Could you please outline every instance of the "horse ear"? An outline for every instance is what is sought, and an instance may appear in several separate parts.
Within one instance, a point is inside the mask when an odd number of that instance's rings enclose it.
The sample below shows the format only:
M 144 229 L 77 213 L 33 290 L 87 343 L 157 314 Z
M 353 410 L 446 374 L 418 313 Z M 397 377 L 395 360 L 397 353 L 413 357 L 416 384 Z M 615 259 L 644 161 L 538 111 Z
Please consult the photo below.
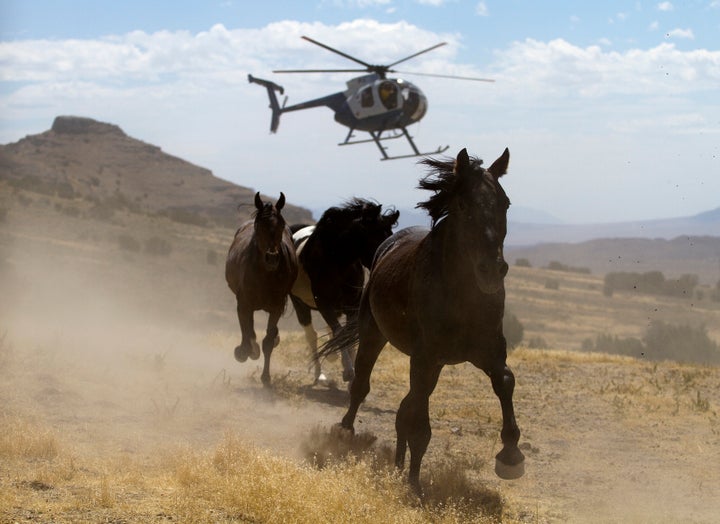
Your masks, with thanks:
M 255 206 L 258 210 L 262 210 L 263 208 L 263 203 L 260 197 L 260 192 L 257 192 L 255 196 L 254 201 Z
M 507 169 L 509 162 L 509 151 L 507 147 L 506 147 L 502 155 L 492 164 L 488 170 L 496 179 L 507 173 Z
M 363 222 L 370 222 L 375 221 L 379 217 L 381 210 L 382 206 L 377 204 L 369 203 L 364 204 L 362 209 L 361 218 Z
M 468 168 L 469 164 L 469 157 L 466 148 L 463 148 L 458 154 L 456 159 L 455 168 L 455 173 L 460 173 L 464 171 Z
M 386 222 L 392 227 L 396 225 L 400 215 L 400 211 L 396 210 L 391 212 L 386 213 L 385 218 Z
M 285 196 L 283 192 L 280 192 L 280 197 L 275 206 L 278 211 L 279 211 L 284 207 L 285 203 Z

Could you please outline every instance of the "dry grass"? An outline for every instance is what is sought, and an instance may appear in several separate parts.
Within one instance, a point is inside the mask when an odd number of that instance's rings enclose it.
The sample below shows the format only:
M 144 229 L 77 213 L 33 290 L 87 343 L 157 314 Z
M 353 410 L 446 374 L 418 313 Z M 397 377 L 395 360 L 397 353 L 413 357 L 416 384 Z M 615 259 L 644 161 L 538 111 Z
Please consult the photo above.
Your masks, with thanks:
M 2 475 L 0 479 L 0 521 L 96 522 L 101 521 L 145 522 L 157 521 L 204 522 L 387 522 L 410 523 L 439 522 L 491 522 L 502 516 L 503 502 L 498 493 L 483 493 L 469 489 L 467 481 L 456 478 L 451 468 L 438 472 L 428 492 L 428 501 L 424 507 L 410 494 L 402 478 L 390 469 L 377 469 L 364 460 L 344 460 L 326 464 L 322 469 L 274 455 L 228 432 L 214 450 L 204 451 L 185 446 L 161 452 L 161 457 L 154 466 L 129 460 L 90 460 L 86 457 L 73 457 L 71 451 L 55 449 L 53 456 L 29 455 L 23 447 L 24 438 L 16 431 L 5 441 L 22 441 L 11 446 L 4 444 Z M 45 433 L 43 428 L 21 424 L 22 428 Z

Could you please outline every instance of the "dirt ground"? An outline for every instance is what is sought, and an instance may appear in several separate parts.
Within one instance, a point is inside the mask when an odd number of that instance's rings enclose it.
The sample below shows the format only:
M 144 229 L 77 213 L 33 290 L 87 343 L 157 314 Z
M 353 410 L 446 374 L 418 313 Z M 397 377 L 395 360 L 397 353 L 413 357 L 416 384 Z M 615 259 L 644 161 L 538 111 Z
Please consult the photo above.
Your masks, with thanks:
M 260 361 L 235 362 L 232 350 L 239 340 L 230 292 L 217 307 L 224 313 L 209 314 L 196 304 L 193 315 L 175 315 L 198 289 L 190 284 L 163 304 L 133 289 L 133 301 L 121 295 L 125 280 L 93 282 L 95 259 L 75 249 L 60 262 L 23 257 L 37 252 L 30 249 L 6 255 L 5 291 L 0 312 L 0 421 L 25 420 L 33 427 L 49 428 L 61 448 L 69 450 L 79 463 L 102 470 L 110 463 L 131 464 L 136 471 L 154 467 L 164 450 L 176 448 L 213 449 L 227 432 L 293 460 L 303 460 L 301 446 L 313 428 L 331 426 L 343 416 L 348 396 L 342 383 L 336 388 L 313 386 L 303 339 L 288 311 L 272 365 L 273 390 L 262 389 Z M 507 515 L 521 522 L 718 522 L 720 518 L 720 368 L 651 362 L 602 355 L 519 348 L 508 359 L 517 379 L 515 398 L 517 419 L 522 432 L 521 445 L 527 457 L 525 477 L 505 482 L 493 475 L 494 455 L 499 450 L 500 410 L 487 378 L 468 364 L 446 368 L 431 399 L 432 440 L 423 467 L 423 482 L 433 466 L 446 461 L 466 469 L 474 481 L 503 495 Z M 388 347 L 376 366 L 371 392 L 360 411 L 356 430 L 374 433 L 379 443 L 394 446 L 394 413 L 407 388 L 407 359 Z M 33 480 L 42 476 L 42 463 L 11 479 L 0 459 L 0 482 L 33 489 Z M 33 521 L 21 508 L 0 507 L 0 521 Z M 162 271 L 162 264 L 153 261 L 157 288 L 183 288 Z M 125 275 L 127 259 L 116 266 L 105 266 L 96 273 Z M 340 363 L 325 363 L 330 377 L 340 380 Z M 190 279 L 193 272 L 176 267 L 183 278 Z M 256 330 L 263 331 L 262 315 L 257 316 Z M 213 269 L 222 285 L 222 269 Z
M 430 405 L 434 434 L 424 467 L 449 458 L 468 467 L 477 481 L 502 492 L 512 515 L 527 522 L 716 522 L 720 515 L 720 420 L 717 415 L 720 370 L 546 351 L 518 350 L 510 359 L 517 377 L 516 406 L 527 463 L 525 477 L 508 483 L 494 477 L 493 454 L 498 451 L 499 407 L 486 378 L 468 365 L 446 369 Z M 301 460 L 300 444 L 314 426 L 328 427 L 342 417 L 346 400 L 345 390 L 310 386 L 311 375 L 305 364 L 301 333 L 285 332 L 273 364 L 274 391 L 265 391 L 259 382 L 259 362 L 236 363 L 231 356 L 237 333 L 216 331 L 190 332 L 120 315 L 109 306 L 101 314 L 73 309 L 48 316 L 39 325 L 36 318 L 5 320 L 5 359 L 0 388 L 3 415 L 22 415 L 52 429 L 61 444 L 79 456 L 152 463 L 154 454 L 178 445 L 212 449 L 228 431 L 279 454 Z M 360 413 L 357 430 L 373 432 L 382 443 L 394 444 L 394 412 L 405 391 L 404 358 L 389 347 L 379 362 L 372 391 Z M 339 378 L 339 364 L 327 364 L 330 373 Z

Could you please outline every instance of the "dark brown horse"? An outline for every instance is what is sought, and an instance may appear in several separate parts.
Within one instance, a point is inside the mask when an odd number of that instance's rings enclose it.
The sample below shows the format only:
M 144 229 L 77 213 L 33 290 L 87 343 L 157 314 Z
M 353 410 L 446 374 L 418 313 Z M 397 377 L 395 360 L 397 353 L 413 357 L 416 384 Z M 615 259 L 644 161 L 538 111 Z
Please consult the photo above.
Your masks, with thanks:
M 365 199 L 355 198 L 342 205 L 327 209 L 315 226 L 293 226 L 293 239 L 298 253 L 299 265 L 298 277 L 291 291 L 291 299 L 299 322 L 303 327 L 308 345 L 315 364 L 315 383 L 322 383 L 326 381 L 317 356 L 317 334 L 312 324 L 311 310 L 317 309 L 334 334 L 342 328 L 339 319 L 343 314 L 351 324 L 357 313 L 365 278 L 365 268 L 369 269 L 378 246 L 391 235 L 399 217 L 399 211 L 393 210 L 382 211 L 382 205 Z M 354 376 L 351 351 L 342 351 L 343 380 L 349 382 Z
M 503 478 L 519 478 L 524 472 L 524 457 L 517 445 L 520 433 L 515 420 L 512 398 L 515 382 L 514 375 L 506 364 L 506 342 L 502 328 L 505 295 L 504 278 L 509 268 L 503 257 L 503 244 L 506 233 L 506 214 L 510 203 L 498 180 L 507 170 L 509 155 L 508 149 L 487 169 L 481 167 L 482 161 L 470 158 L 464 148 L 454 161 L 422 160 L 434 171 L 420 182 L 420 187 L 434 192 L 433 197 L 417 206 L 427 210 L 432 218 L 432 229 L 408 228 L 395 233 L 378 248 L 366 289 L 363 293 L 356 326 L 348 326 L 326 344 L 321 354 L 359 343 L 355 364 L 356 376 L 351 385 L 350 406 L 341 423 L 343 428 L 352 430 L 359 406 L 370 390 L 369 379 L 378 356 L 388 341 L 410 357 L 410 391 L 400 404 L 396 417 L 397 443 L 395 461 L 398 468 L 404 467 L 406 448 L 410 448 L 409 480 L 416 492 L 421 493 L 419 479 L 420 466 L 431 437 L 428 404 L 443 366 L 469 361 L 487 374 L 500 401 L 503 418 L 501 437 L 504 447 L 496 456 L 496 473 Z
M 261 380 L 266 387 L 270 385 L 269 365 L 272 351 L 279 343 L 277 323 L 285 308 L 290 290 L 297 276 L 298 264 L 290 230 L 281 214 L 285 201 L 283 192 L 275 205 L 262 201 L 258 191 L 254 200 L 256 209 L 254 219 L 246 222 L 237 230 L 226 260 L 226 280 L 237 300 L 237 313 L 242 335 L 241 344 L 234 349 L 235 358 L 241 363 L 248 359 L 259 359 L 260 347 L 257 343 L 253 320 L 254 312 L 258 310 L 269 312 L 266 334 L 262 342 L 264 364 Z

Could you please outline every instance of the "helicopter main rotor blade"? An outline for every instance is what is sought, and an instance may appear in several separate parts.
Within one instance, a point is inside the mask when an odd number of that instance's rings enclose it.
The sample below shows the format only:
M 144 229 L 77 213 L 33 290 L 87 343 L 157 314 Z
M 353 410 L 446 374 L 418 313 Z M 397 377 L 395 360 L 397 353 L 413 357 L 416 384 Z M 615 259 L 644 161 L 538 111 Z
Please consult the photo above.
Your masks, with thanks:
M 401 71 L 392 70 L 389 72 L 408 75 L 412 75 L 421 76 L 442 78 L 455 79 L 466 80 L 470 81 L 491 82 L 495 82 L 494 79 L 483 78 L 473 77 L 468 77 L 453 75 L 449 75 L 426 73 L 415 72 Z
M 360 72 L 366 72 L 366 69 L 303 69 L 301 70 L 273 70 L 272 73 L 338 73 L 353 72 L 351 73 Z
M 442 42 L 424 50 L 420 51 L 402 59 L 392 63 L 385 67 L 389 68 L 398 64 L 406 61 L 417 56 L 425 53 L 447 44 L 446 42 Z
M 340 51 L 322 43 L 312 39 L 306 36 L 302 36 L 302 38 L 321 47 L 355 62 L 364 66 L 368 68 L 372 67 L 371 65 L 365 62 Z

